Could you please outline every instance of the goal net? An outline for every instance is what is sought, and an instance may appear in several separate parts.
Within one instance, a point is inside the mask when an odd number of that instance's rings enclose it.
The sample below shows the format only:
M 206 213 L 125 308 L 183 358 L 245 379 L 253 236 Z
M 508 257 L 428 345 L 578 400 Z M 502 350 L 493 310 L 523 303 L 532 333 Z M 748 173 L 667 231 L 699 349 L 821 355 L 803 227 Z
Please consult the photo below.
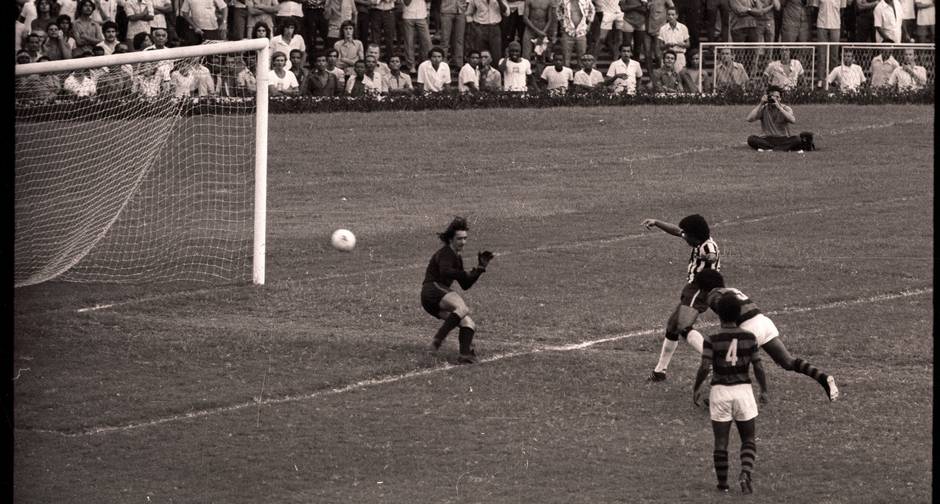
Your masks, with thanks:
M 264 281 L 264 229 L 267 91 L 265 84 L 268 55 L 266 40 L 248 40 L 207 45 L 16 65 L 14 281 L 16 288 L 52 280 L 80 282 L 133 283 L 164 281 Z

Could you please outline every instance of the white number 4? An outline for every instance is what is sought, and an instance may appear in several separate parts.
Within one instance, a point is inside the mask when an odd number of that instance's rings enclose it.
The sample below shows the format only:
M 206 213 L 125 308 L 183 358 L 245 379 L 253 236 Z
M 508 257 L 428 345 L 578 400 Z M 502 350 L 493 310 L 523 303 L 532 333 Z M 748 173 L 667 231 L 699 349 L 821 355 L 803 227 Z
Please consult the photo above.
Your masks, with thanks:
M 738 359 L 737 352 L 738 340 L 737 338 L 733 338 L 730 346 L 727 352 L 725 357 L 725 361 L 731 363 L 731 366 L 735 366 Z

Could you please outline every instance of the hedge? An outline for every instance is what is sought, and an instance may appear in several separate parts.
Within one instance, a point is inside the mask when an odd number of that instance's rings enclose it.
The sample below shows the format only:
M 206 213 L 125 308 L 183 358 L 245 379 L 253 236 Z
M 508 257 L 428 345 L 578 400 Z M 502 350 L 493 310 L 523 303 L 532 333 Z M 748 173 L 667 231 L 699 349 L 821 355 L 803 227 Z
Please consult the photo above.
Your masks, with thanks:
M 278 96 L 269 98 L 269 112 L 273 114 L 347 112 L 449 110 L 492 108 L 539 108 L 577 106 L 582 107 L 644 105 L 753 105 L 759 101 L 763 91 L 730 91 L 719 94 L 662 94 L 642 90 L 635 95 L 612 94 L 604 90 L 579 91 L 561 95 L 540 90 L 524 94 L 503 92 L 474 94 L 438 93 L 416 96 L 336 98 Z M 85 120 L 155 116 L 254 113 L 253 100 L 249 98 L 202 97 L 176 101 L 167 97 L 145 100 L 125 97 L 113 100 L 101 100 L 85 98 L 44 103 L 17 102 L 17 121 L 37 121 L 52 117 Z M 864 89 L 855 93 L 844 93 L 814 89 L 795 90 L 786 92 L 783 97 L 786 104 L 819 104 L 826 103 L 868 105 L 897 104 L 934 104 L 934 87 L 929 86 L 921 90 L 910 92 Z M 82 118 L 82 112 L 92 114 Z

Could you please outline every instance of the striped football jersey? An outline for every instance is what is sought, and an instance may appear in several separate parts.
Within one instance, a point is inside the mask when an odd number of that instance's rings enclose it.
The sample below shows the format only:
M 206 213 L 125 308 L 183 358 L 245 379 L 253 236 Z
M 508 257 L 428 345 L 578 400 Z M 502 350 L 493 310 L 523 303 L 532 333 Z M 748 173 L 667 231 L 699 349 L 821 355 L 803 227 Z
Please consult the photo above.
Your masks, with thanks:
M 697 247 L 693 247 L 691 253 L 687 270 L 688 274 L 688 283 L 692 282 L 696 273 L 708 268 L 712 269 L 716 271 L 720 271 L 720 257 L 717 245 L 713 239 L 710 238 Z M 718 258 L 712 263 L 707 263 L 704 258 L 709 254 L 713 254 Z
M 753 301 L 738 289 L 732 288 L 724 287 L 711 290 L 706 299 L 708 306 L 714 311 L 720 298 L 724 294 L 729 292 L 734 293 L 740 307 L 740 314 L 736 321 L 739 325 L 745 321 L 753 317 L 761 312 Z
M 751 333 L 739 328 L 721 328 L 716 334 L 705 336 L 703 343 L 703 350 L 702 357 L 711 361 L 713 371 L 711 385 L 731 385 L 751 383 L 749 374 L 749 370 L 752 363 L 760 361 L 756 337 Z

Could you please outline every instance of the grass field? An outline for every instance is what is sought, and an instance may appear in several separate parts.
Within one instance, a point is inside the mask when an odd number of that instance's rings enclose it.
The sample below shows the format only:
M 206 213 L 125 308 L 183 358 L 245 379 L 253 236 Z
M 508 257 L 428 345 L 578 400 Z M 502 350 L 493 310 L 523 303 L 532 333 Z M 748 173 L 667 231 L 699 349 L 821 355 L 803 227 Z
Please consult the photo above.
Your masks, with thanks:
M 15 495 L 17 503 L 374 503 L 812 502 L 817 503 L 930 502 L 932 497 L 933 314 L 933 107 L 916 106 L 799 106 L 799 129 L 815 130 L 819 151 L 805 154 L 755 153 L 743 145 L 757 125 L 743 123 L 748 107 L 648 107 L 272 116 L 270 129 L 268 266 L 266 286 L 179 284 L 131 287 L 49 283 L 17 290 L 15 301 Z M 698 358 L 686 344 L 679 346 L 664 383 L 643 382 L 658 358 L 663 324 L 682 287 L 689 249 L 681 240 L 639 226 L 646 216 L 675 222 L 689 213 L 703 213 L 711 222 L 728 282 L 749 294 L 775 321 L 789 350 L 836 376 L 844 397 L 830 404 L 817 383 L 767 362 L 771 401 L 759 414 L 754 497 L 715 494 L 709 415 L 691 405 L 691 386 Z M 474 312 L 481 365 L 455 367 L 456 339 L 452 334 L 440 356 L 425 350 L 438 324 L 421 310 L 417 297 L 427 259 L 439 246 L 435 234 L 457 213 L 471 220 L 469 253 L 486 248 L 499 254 L 481 279 L 465 296 Z M 354 230 L 360 243 L 350 255 L 329 248 L 329 233 L 340 226 Z M 737 474 L 737 435 L 731 436 L 731 475 Z

